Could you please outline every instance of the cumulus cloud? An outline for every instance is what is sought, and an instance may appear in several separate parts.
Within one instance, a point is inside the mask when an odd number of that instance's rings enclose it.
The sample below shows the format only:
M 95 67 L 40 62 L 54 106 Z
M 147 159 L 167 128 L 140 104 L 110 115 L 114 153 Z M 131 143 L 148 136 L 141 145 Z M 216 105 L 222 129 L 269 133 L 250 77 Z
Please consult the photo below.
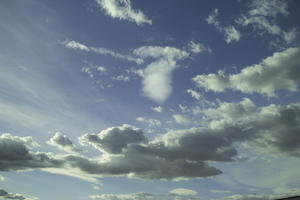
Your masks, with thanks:
M 254 92 L 269 96 L 275 96 L 275 93 L 277 90 L 284 89 L 291 91 L 298 91 L 298 87 L 300 82 L 299 70 L 300 58 L 300 51 L 299 47 L 297 48 L 290 48 L 285 50 L 281 52 L 274 53 L 272 56 L 268 57 L 258 64 L 246 67 L 242 69 L 240 73 L 226 75 L 224 72 L 220 71 L 217 74 L 199 75 L 193 78 L 193 81 L 200 87 L 217 92 L 222 92 L 226 89 L 238 90 L 244 93 L 254 93 Z
M 203 44 L 194 42 L 195 41 L 190 41 L 188 44 L 188 50 L 193 53 L 196 54 L 202 53 L 202 52 L 206 51 L 210 52 L 212 51 L 209 47 L 205 47 Z
M 125 82 L 129 82 L 130 81 L 130 77 L 122 75 L 120 75 L 112 77 L 112 80 L 122 81 Z
M 35 143 L 31 137 L 21 137 L 13 136 L 7 133 L 0 135 L 0 171 L 25 170 L 35 168 L 42 168 L 53 167 L 58 166 L 62 164 L 59 160 L 53 159 L 51 155 L 44 153 L 38 153 L 30 152 L 26 145 Z
M 149 19 L 144 13 L 139 10 L 132 9 L 132 5 L 130 0 L 96 0 L 97 4 L 105 11 L 107 15 L 111 16 L 113 18 L 117 18 L 121 20 L 125 20 L 129 21 L 134 22 L 138 25 L 148 24 L 152 24 L 152 20 Z
M 177 188 L 172 190 L 171 189 L 170 194 L 174 195 L 187 196 L 192 196 L 197 195 L 197 191 L 183 188 Z
M 133 51 L 134 54 L 143 58 L 152 58 L 156 60 L 150 63 L 146 68 L 143 73 L 143 91 L 145 95 L 156 102 L 161 103 L 165 101 L 172 92 L 171 79 L 172 72 L 177 68 L 177 61 L 188 58 L 189 54 L 185 51 L 172 47 L 147 46 L 143 46 Z
M 89 52 L 93 52 L 98 54 L 111 56 L 111 57 L 119 59 L 124 59 L 129 61 L 134 62 L 138 64 L 142 64 L 143 62 L 143 60 L 142 59 L 133 57 L 133 56 L 121 54 L 105 48 L 99 47 L 93 47 L 87 46 L 81 43 L 80 43 L 73 40 L 71 41 L 69 41 L 63 42 L 63 45 L 67 48 L 84 51 Z M 98 68 L 101 69 L 103 68 Z
M 4 199 L 4 200 L 8 199 L 17 200 L 37 200 L 38 198 L 23 194 L 19 194 L 9 193 L 5 190 L 4 189 L 0 189 L 0 199 Z
M 46 143 L 52 146 L 54 146 L 64 151 L 72 153 L 77 153 L 81 151 L 80 149 L 76 148 L 76 147 L 73 143 L 67 136 L 62 134 L 59 132 L 58 132 Z
M 0 182 L 4 181 L 6 179 L 4 177 L 0 175 Z
M 206 19 L 206 20 L 208 24 L 212 24 L 217 30 L 225 35 L 225 41 L 228 43 L 237 42 L 239 41 L 241 37 L 241 33 L 237 30 L 236 29 L 235 27 L 231 25 L 227 26 L 221 26 L 220 22 L 217 19 L 218 14 L 219 12 L 217 8 L 213 10 Z
M 287 9 L 288 5 L 288 1 L 274 0 L 253 0 L 249 5 L 249 9 L 247 13 L 242 15 L 238 18 L 236 20 L 237 23 L 243 26 L 252 26 L 256 32 L 257 31 L 259 35 L 267 34 L 277 36 L 282 39 L 285 43 L 290 44 L 296 39 L 298 32 L 296 28 L 293 28 L 289 31 L 285 31 L 275 22 L 276 18 L 280 15 L 287 16 L 289 13 Z
M 126 145 L 137 143 L 143 143 L 147 142 L 147 138 L 144 135 L 142 130 L 126 124 L 121 126 L 109 128 L 100 132 L 99 134 L 86 134 L 80 137 L 79 140 L 82 144 L 89 144 L 101 151 L 104 152 L 115 154 L 121 153 L 123 149 L 124 148 L 128 146 Z
M 136 117 L 136 121 L 143 122 L 147 124 L 152 127 L 159 126 L 161 126 L 161 122 L 159 120 L 151 118 L 142 117 L 138 117 L 137 119 Z

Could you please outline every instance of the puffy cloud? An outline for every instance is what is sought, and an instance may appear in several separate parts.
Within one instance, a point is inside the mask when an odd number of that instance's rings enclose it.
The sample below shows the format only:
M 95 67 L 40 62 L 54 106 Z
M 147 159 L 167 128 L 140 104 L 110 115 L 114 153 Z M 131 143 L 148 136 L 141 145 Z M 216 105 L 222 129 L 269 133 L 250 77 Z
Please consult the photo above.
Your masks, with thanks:
M 156 107 L 152 107 L 152 110 L 156 112 L 160 112 L 158 113 L 163 112 L 163 107 L 162 106 L 158 106 Z
M 64 151 L 73 153 L 77 153 L 81 151 L 80 149 L 76 148 L 72 141 L 65 135 L 63 135 L 59 132 L 57 132 L 48 142 L 47 140 L 47 144 L 54 146 Z
M 280 26 L 275 23 L 275 19 L 280 15 L 284 15 L 285 16 L 289 14 L 287 10 L 288 2 L 279 0 L 253 0 L 249 5 L 249 10 L 247 14 L 243 14 L 238 18 L 236 20 L 237 23 L 243 26 L 247 26 L 251 25 L 260 35 L 266 34 L 273 35 L 280 37 L 285 43 L 289 44 L 295 40 L 297 36 L 298 32 L 296 28 L 293 28 L 289 31 L 284 31 Z
M 58 166 L 62 164 L 59 160 L 53 159 L 51 155 L 44 153 L 36 153 L 30 152 L 26 145 L 35 143 L 31 137 L 21 137 L 13 136 L 10 134 L 2 134 L 0 137 L 0 171 L 23 170 L 35 168 L 41 168 L 54 167 Z
M 225 36 L 225 41 L 228 43 L 235 42 L 239 41 L 241 37 L 241 33 L 234 27 L 232 25 L 223 27 L 217 19 L 218 14 L 219 12 L 217 8 L 213 10 L 206 19 L 206 20 L 208 24 L 212 24 L 218 31 L 223 33 Z
M 0 175 L 0 182 L 4 181 L 6 179 L 4 177 Z
M 136 121 L 147 123 L 148 125 L 152 127 L 157 126 L 161 126 L 161 122 L 159 120 L 151 118 L 142 117 L 138 117 L 137 119 L 136 117 Z
M 0 189 L 0 199 L 7 200 L 5 199 L 20 200 L 37 200 L 38 198 L 23 194 L 19 194 L 9 193 L 5 190 L 4 189 Z
M 176 188 L 178 189 L 174 189 L 170 191 L 170 194 L 184 196 L 192 196 L 197 195 L 197 191 L 183 188 Z
M 176 123 L 183 125 L 188 125 L 192 123 L 191 119 L 186 116 L 180 114 L 176 114 L 172 116 L 174 119 Z
M 63 42 L 63 45 L 67 48 L 84 51 L 89 52 L 93 52 L 98 54 L 111 56 L 111 57 L 120 59 L 124 59 L 139 64 L 143 63 L 143 61 L 142 59 L 133 57 L 133 56 L 121 54 L 105 48 L 99 47 L 90 47 L 80 43 L 73 40 L 71 41 L 69 41 Z M 98 69 L 102 69 L 103 71 L 103 67 Z
M 147 142 L 147 138 L 144 135 L 142 130 L 125 124 L 121 126 L 109 128 L 100 132 L 99 134 L 86 134 L 80 137 L 79 139 L 82 144 L 89 144 L 91 145 L 100 151 L 109 153 L 118 154 L 122 152 L 123 148 L 127 147 L 130 144 L 139 143 L 143 143 Z
M 177 61 L 188 58 L 189 54 L 185 51 L 172 47 L 147 46 L 143 46 L 133 51 L 134 54 L 139 56 L 143 58 L 153 58 L 156 60 L 149 64 L 146 68 L 143 73 L 143 91 L 145 95 L 151 99 L 155 100 L 156 102 L 161 103 L 165 101 L 172 92 L 171 79 L 172 72 L 177 68 Z
M 101 8 L 106 12 L 106 14 L 114 18 L 118 18 L 121 20 L 127 20 L 133 22 L 134 22 L 138 25 L 148 24 L 152 24 L 152 22 L 145 14 L 138 10 L 134 10 L 132 7 L 131 2 L 130 0 L 96 0 L 96 1 Z
M 276 91 L 281 89 L 285 89 L 291 91 L 297 91 L 300 80 L 299 63 L 300 65 L 300 51 L 299 47 L 297 48 L 290 48 L 285 50 L 281 52 L 274 53 L 272 56 L 268 57 L 258 64 L 246 67 L 239 72 L 241 73 L 225 75 L 221 70 L 218 74 L 198 75 L 192 80 L 200 87 L 217 92 L 222 92 L 227 89 L 237 90 L 246 93 L 254 93 L 254 92 L 269 96 L 274 96 Z

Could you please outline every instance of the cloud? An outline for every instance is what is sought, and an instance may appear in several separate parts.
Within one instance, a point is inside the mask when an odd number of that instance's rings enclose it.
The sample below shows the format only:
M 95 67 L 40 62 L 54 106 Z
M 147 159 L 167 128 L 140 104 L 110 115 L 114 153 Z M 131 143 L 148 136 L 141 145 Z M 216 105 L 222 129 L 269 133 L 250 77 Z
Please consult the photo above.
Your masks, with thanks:
M 202 97 L 202 95 L 198 92 L 194 90 L 190 89 L 188 89 L 187 92 L 188 93 L 194 98 L 198 100 L 200 100 Z
M 19 194 L 9 193 L 5 190 L 4 189 L 0 189 L 0 199 L 7 200 L 5 199 L 20 200 L 38 200 L 38 198 L 23 194 Z
M 148 19 L 148 18 L 145 14 L 138 10 L 134 10 L 132 7 L 131 2 L 130 0 L 96 0 L 97 4 L 105 11 L 107 15 L 111 16 L 113 18 L 117 18 L 121 20 L 125 20 L 129 21 L 134 22 L 138 25 L 148 24 L 152 24 L 152 20 Z
M 73 143 L 66 135 L 62 135 L 60 132 L 56 132 L 54 136 L 46 143 L 52 146 L 54 146 L 64 151 L 72 153 L 77 153 L 81 151 L 80 149 L 76 148 L 76 147 Z
M 80 43 L 73 40 L 71 41 L 69 41 L 63 42 L 63 45 L 67 48 L 84 51 L 88 52 L 92 52 L 103 55 L 107 55 L 113 57 L 113 58 L 122 59 L 137 63 L 138 64 L 142 64 L 143 62 L 143 60 L 142 59 L 133 57 L 129 55 L 120 54 L 108 49 L 99 47 L 90 47 Z
M 0 175 L 0 182 L 4 181 L 6 179 L 4 177 Z
M 207 51 L 211 53 L 212 51 L 209 47 L 205 47 L 203 44 L 194 42 L 195 41 L 191 41 L 188 43 L 188 47 L 187 47 L 189 51 L 195 54 L 197 54 L 201 53 L 205 51 Z
M 137 119 L 136 117 L 136 121 L 143 122 L 149 125 L 150 127 L 161 126 L 161 122 L 159 120 L 151 118 L 142 117 L 138 117 Z
M 35 168 L 43 168 L 60 166 L 62 163 L 57 160 L 52 158 L 51 154 L 41 153 L 36 153 L 30 152 L 26 145 L 35 143 L 31 137 L 21 137 L 13 136 L 7 133 L 0 135 L 0 171 L 24 170 Z
M 220 71 L 216 74 L 198 75 L 192 79 L 198 86 L 203 88 L 217 92 L 223 92 L 226 88 L 230 89 L 240 91 L 244 93 L 259 93 L 270 97 L 275 96 L 275 92 L 281 89 L 285 89 L 291 91 L 298 91 L 298 87 L 300 82 L 299 69 L 298 67 L 300 63 L 300 51 L 299 47 L 297 48 L 290 48 L 285 50 L 281 52 L 274 53 L 272 56 L 268 57 L 258 64 L 246 67 L 242 69 L 240 73 L 227 75 Z
M 171 76 L 173 71 L 177 68 L 177 61 L 188 58 L 189 54 L 185 51 L 172 47 L 147 46 L 143 46 L 133 51 L 134 54 L 143 58 L 153 58 L 156 60 L 150 63 L 146 68 L 143 73 L 143 91 L 146 96 L 155 101 L 159 103 L 164 102 L 168 98 L 172 91 L 171 81 Z
M 170 194 L 174 195 L 187 196 L 192 196 L 197 195 L 197 191 L 183 188 L 176 188 L 178 189 L 174 189 L 170 191 Z
M 122 152 L 123 148 L 127 147 L 127 145 L 137 143 L 143 143 L 147 142 L 147 138 L 144 135 L 142 130 L 126 124 L 121 126 L 109 128 L 100 132 L 99 134 L 86 134 L 80 137 L 79 140 L 82 144 L 87 144 L 91 145 L 100 151 L 114 154 L 118 154 Z
M 160 112 L 159 113 L 163 112 L 163 107 L 162 106 L 158 106 L 156 107 L 152 107 L 152 110 L 156 112 Z
M 237 42 L 239 41 L 241 37 L 241 33 L 234 27 L 232 25 L 223 27 L 217 19 L 218 13 L 219 12 L 217 8 L 215 8 L 209 15 L 206 19 L 206 20 L 208 24 L 212 24 L 218 31 L 223 33 L 225 36 L 225 41 L 228 43 Z
M 112 80 L 122 81 L 125 82 L 129 82 L 130 81 L 130 77 L 122 75 L 120 75 L 112 77 Z
M 176 123 L 183 125 L 188 125 L 192 123 L 191 119 L 190 119 L 186 116 L 180 114 L 176 114 L 172 116 Z
M 298 32 L 296 28 L 293 28 L 289 31 L 285 31 L 275 22 L 276 18 L 280 15 L 286 16 L 290 13 L 287 11 L 288 3 L 287 1 L 273 0 L 253 0 L 249 5 L 249 9 L 247 14 L 244 14 L 237 18 L 236 21 L 239 24 L 243 26 L 252 26 L 254 30 L 258 32 L 258 35 L 262 35 L 267 34 L 277 36 L 287 44 L 290 44 L 296 39 Z M 277 45 L 274 42 L 270 44 Z
M 159 200 L 157 199 L 159 198 L 152 194 L 140 192 L 141 193 L 124 194 L 106 194 L 96 195 L 92 195 L 88 196 L 92 199 L 99 200 Z
M 270 194 L 262 195 L 258 195 L 254 194 L 256 195 L 251 194 L 247 195 L 241 195 L 235 194 L 237 195 L 233 195 L 222 198 L 222 200 L 274 200 L 276 198 L 282 198 L 285 196 L 283 195 L 268 195 Z M 287 194 L 286 196 L 288 196 Z

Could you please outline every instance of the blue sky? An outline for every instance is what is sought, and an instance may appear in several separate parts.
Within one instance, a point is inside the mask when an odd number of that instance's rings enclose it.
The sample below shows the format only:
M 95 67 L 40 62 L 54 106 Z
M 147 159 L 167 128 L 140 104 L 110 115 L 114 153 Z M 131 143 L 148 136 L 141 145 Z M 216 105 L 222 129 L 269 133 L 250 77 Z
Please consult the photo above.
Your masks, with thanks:
M 300 101 L 299 90 L 300 76 L 299 17 L 299 2 L 295 0 L 253 0 L 203 1 L 191 0 L 187 2 L 180 0 L 149 1 L 127 0 L 56 0 L 48 1 L 28 0 L 24 1 L 2 0 L 0 7 L 0 199 L 39 199 L 43 200 L 62 199 L 86 200 L 90 199 L 121 200 L 225 200 L 272 199 L 289 195 L 300 195 L 300 174 L 297 168 L 300 164 Z

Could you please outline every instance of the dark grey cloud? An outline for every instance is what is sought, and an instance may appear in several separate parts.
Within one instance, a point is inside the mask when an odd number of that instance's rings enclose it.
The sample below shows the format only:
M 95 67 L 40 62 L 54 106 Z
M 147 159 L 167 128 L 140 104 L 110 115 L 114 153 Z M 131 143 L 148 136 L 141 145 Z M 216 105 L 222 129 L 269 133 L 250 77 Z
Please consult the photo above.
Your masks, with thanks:
M 30 195 L 20 194 L 8 193 L 6 190 L 2 189 L 0 189 L 0 199 L 9 200 L 7 199 L 16 200 L 36 200 L 39 198 L 28 196 Z
M 224 72 L 220 71 L 216 74 L 198 75 L 192 79 L 197 85 L 199 87 L 203 88 L 217 92 L 223 92 L 227 89 L 230 89 L 240 91 L 244 93 L 258 93 L 269 96 L 275 96 L 275 92 L 279 90 L 284 89 L 290 91 L 297 91 L 300 83 L 300 72 L 299 68 L 300 62 L 300 48 L 290 48 L 285 50 L 281 52 L 274 53 L 272 56 L 268 57 L 258 64 L 246 67 L 242 69 L 240 73 L 226 75 Z
M 114 154 L 118 154 L 122 152 L 122 149 L 126 147 L 130 144 L 137 143 L 143 143 L 147 142 L 147 138 L 144 135 L 142 130 L 131 126 L 129 125 L 121 125 L 123 126 L 109 128 L 100 132 L 99 134 L 86 134 L 80 137 L 79 140 L 82 144 L 89 144 L 101 151 Z
M 2 134 L 0 137 L 0 171 L 23 170 L 35 168 L 40 168 L 55 167 L 59 166 L 63 163 L 59 160 L 52 158 L 51 154 L 35 152 L 30 152 L 26 144 L 31 140 L 27 137 L 21 137 L 13 136 L 9 134 Z
M 70 139 L 65 135 L 60 134 L 62 133 L 57 132 L 48 142 L 47 140 L 47 144 L 54 146 L 58 148 L 67 152 L 71 152 L 76 153 L 80 152 L 81 150 L 77 148 L 76 147 Z

